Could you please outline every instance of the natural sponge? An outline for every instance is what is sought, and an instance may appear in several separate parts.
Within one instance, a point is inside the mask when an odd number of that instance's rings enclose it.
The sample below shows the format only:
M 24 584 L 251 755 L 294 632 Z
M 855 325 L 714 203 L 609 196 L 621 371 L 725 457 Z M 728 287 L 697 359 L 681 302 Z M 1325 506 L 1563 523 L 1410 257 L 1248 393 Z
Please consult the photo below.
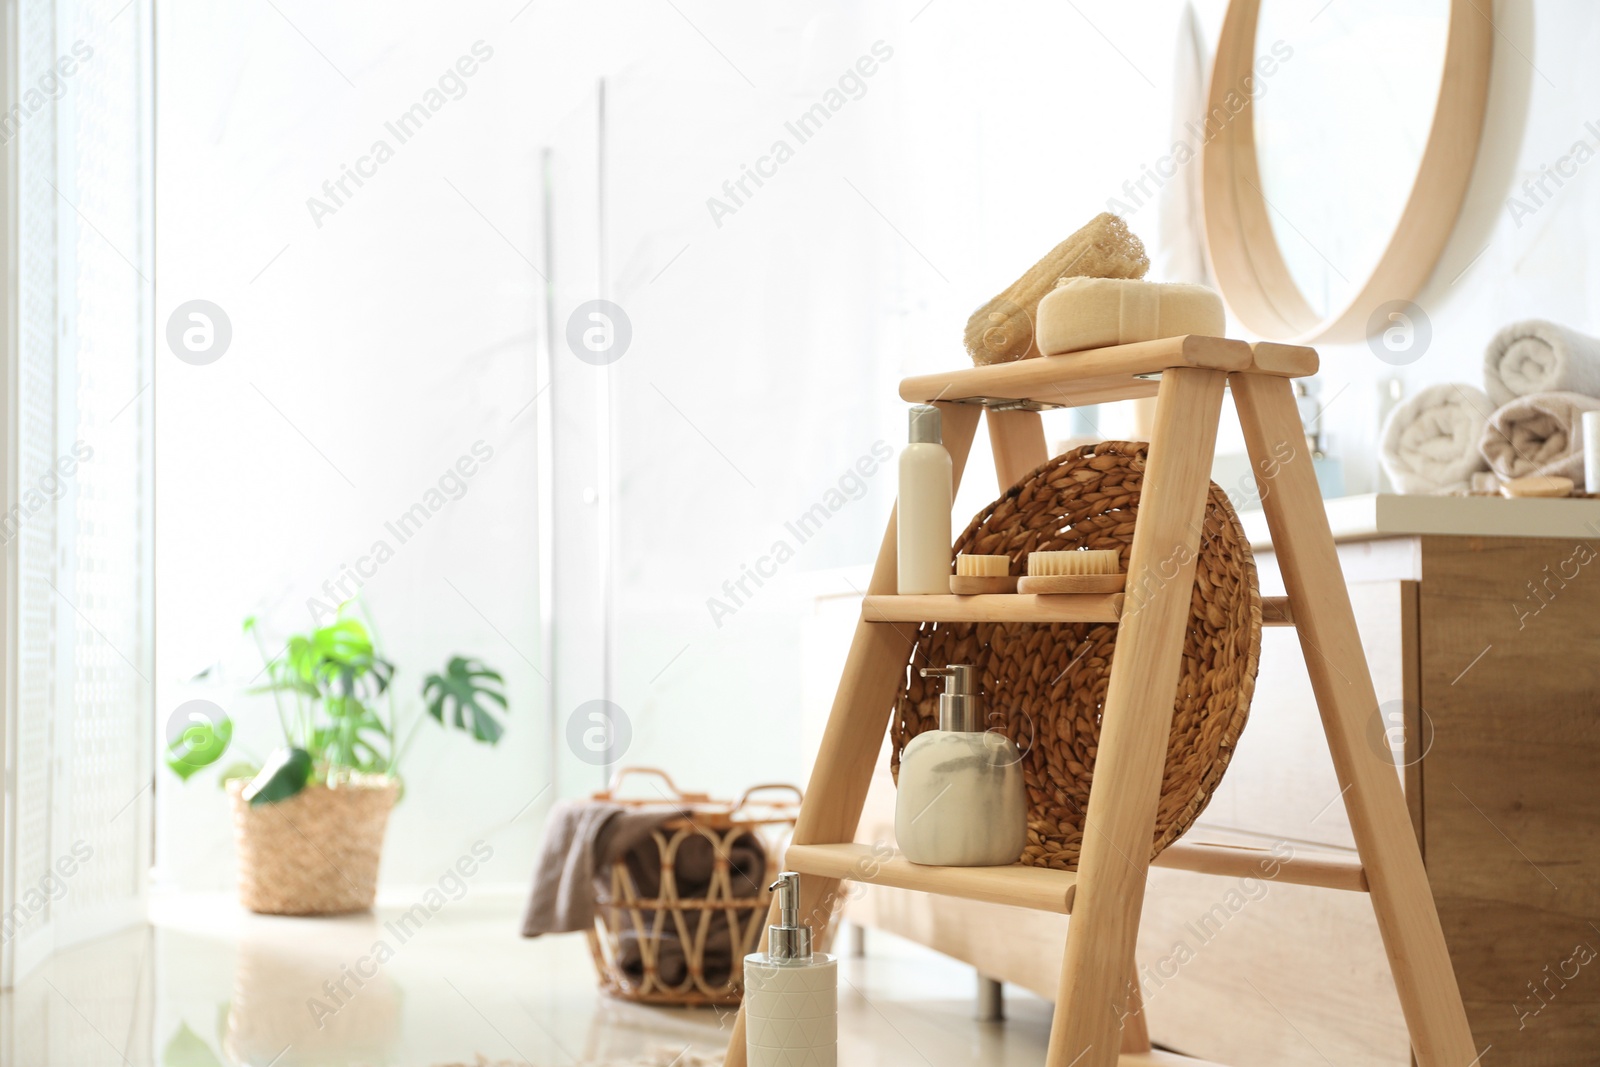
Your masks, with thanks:
M 969 319 L 965 331 L 965 346 L 976 365 L 1008 362 L 1039 355 L 1033 325 L 1039 301 L 1064 277 L 1082 276 L 1102 278 L 1141 279 L 1150 267 L 1143 245 L 1118 215 L 1102 213 L 1058 245 L 1010 286 L 975 312 Z

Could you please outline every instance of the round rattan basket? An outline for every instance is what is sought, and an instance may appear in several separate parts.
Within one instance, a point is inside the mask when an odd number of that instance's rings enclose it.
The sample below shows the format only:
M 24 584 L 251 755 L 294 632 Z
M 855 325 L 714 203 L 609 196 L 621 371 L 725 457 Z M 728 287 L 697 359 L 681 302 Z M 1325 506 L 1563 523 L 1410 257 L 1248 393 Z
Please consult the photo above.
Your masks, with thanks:
M 1021 862 L 1072 871 L 1077 865 L 1111 662 L 1118 631 L 1116 624 L 926 623 L 919 628 L 896 704 L 893 726 L 893 766 L 897 775 L 900 754 L 915 735 L 937 727 L 939 679 L 922 679 L 914 668 L 960 663 L 976 664 L 990 725 L 1013 739 L 1022 751 L 1029 810 L 1028 841 Z M 1194 590 L 1151 857 L 1179 838 L 1203 811 L 1228 764 L 1247 717 L 1256 678 L 1260 646 L 1261 604 L 1253 556 L 1236 514 L 1223 490 L 1211 483 L 1197 560 Z M 1042 465 L 977 515 L 955 544 L 956 552 L 1011 555 L 1011 574 L 1025 574 L 1028 552 L 1085 548 L 1118 550 L 1126 572 L 1148 445 L 1143 443 L 1101 442 L 1069 451 Z
M 369 910 L 374 903 L 380 858 L 389 815 L 399 792 L 395 780 L 375 777 L 330 785 L 313 784 L 289 799 L 252 806 L 242 796 L 245 780 L 231 781 L 228 786 L 233 808 L 240 904 L 253 912 L 288 915 L 329 915 Z

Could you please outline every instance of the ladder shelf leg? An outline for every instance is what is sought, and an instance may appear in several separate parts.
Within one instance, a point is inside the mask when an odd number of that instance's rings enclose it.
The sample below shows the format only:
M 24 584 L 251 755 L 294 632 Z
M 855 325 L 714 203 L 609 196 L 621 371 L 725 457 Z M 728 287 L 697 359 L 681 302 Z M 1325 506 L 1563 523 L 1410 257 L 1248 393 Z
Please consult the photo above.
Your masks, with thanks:
M 1022 410 L 1010 411 L 986 410 L 985 419 L 988 427 L 1000 491 L 1005 492 L 1050 458 L 1041 418 L 1039 412 Z
M 1127 601 L 1111 669 L 1080 857 L 1077 889 L 1049 1045 L 1047 1067 L 1115 1067 L 1130 1006 L 1129 977 L 1135 974 L 1135 948 L 1188 617 L 1225 377 L 1225 372 L 1185 368 L 1164 372 L 1129 562 Z
M 1122 1055 L 1152 1052 L 1152 1044 L 1149 1036 L 1148 1021 L 1144 1014 L 1144 1005 L 1136 961 L 1129 981 L 1127 999 L 1124 1009 L 1121 1021 L 1121 1044 L 1120 1048 Z
M 1370 885 L 1370 894 L 1419 1067 L 1471 1067 L 1478 1058 L 1405 800 L 1392 764 L 1375 758 L 1364 742 L 1364 732 L 1378 704 L 1334 544 L 1288 378 L 1235 373 L 1231 384 L 1276 554 L 1358 850 Z

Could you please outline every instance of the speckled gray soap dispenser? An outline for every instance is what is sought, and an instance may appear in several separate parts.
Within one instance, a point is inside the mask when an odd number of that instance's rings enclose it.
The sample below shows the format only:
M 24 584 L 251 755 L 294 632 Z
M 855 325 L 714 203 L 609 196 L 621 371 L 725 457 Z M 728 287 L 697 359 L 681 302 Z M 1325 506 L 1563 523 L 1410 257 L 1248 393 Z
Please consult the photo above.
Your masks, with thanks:
M 922 677 L 942 676 L 946 687 L 940 698 L 940 729 L 922 732 L 908 744 L 901 759 L 896 806 L 896 838 L 901 853 L 913 863 L 942 866 L 997 866 L 1018 862 L 1027 840 L 1026 803 L 1019 748 L 1001 733 L 985 731 L 973 665 L 956 664 L 940 669 L 921 669 Z

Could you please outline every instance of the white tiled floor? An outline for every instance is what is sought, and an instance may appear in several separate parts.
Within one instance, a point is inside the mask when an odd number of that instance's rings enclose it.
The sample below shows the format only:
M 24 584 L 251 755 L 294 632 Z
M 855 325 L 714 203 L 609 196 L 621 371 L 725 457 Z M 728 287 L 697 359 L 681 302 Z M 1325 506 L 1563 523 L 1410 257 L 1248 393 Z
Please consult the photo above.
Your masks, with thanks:
M 554 1067 L 632 1058 L 661 1049 L 721 1053 L 730 1019 L 715 1012 L 645 1009 L 599 996 L 586 946 L 579 935 L 526 941 L 515 936 L 520 900 L 483 896 L 449 904 L 404 943 L 384 925 L 403 909 L 381 906 L 375 915 L 319 920 L 276 918 L 243 914 L 229 899 L 188 897 L 157 902 L 154 925 L 61 953 L 0 999 L 0 1067 L 172 1067 L 356 1065 L 418 1067 L 484 1057 Z M 989 1025 L 972 1021 L 974 980 L 970 969 L 887 935 L 870 935 L 867 958 L 842 961 L 840 1061 L 854 1067 L 1042 1064 L 1049 1023 L 1048 1004 L 1008 989 L 1009 1022 Z M 381 940 L 394 952 L 358 987 L 352 968 L 371 974 L 374 948 Z M 351 995 L 328 991 L 342 980 Z

